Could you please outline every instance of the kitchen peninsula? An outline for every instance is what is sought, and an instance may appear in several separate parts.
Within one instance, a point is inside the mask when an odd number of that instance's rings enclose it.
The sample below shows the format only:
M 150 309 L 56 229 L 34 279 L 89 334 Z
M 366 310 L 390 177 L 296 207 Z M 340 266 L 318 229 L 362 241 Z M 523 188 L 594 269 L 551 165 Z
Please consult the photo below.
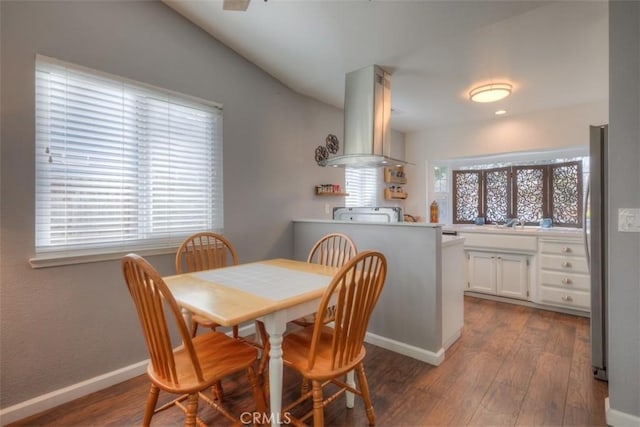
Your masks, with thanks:
M 294 258 L 305 261 L 309 251 L 315 242 L 327 233 L 338 232 L 346 234 L 353 239 L 359 251 L 370 249 L 381 251 L 387 259 L 388 271 L 384 289 L 369 323 L 366 341 L 379 346 L 437 366 L 444 360 L 445 351 L 460 335 L 463 322 L 463 276 L 461 267 L 464 263 L 463 238 L 442 235 L 440 226 L 436 224 L 414 223 L 371 223 L 309 219 L 311 220 L 293 220 Z

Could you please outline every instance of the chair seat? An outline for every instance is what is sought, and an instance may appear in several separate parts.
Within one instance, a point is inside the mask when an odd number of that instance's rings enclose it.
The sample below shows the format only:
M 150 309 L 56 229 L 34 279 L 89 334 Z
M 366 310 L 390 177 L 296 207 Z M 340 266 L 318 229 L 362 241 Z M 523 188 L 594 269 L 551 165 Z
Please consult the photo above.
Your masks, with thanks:
M 253 364 L 257 357 L 257 350 L 253 347 L 219 332 L 212 331 L 196 336 L 192 341 L 206 382 L 212 384 L 230 374 L 241 371 Z M 177 393 L 191 393 L 202 389 L 202 382 L 198 381 L 194 374 L 190 357 L 184 348 L 180 347 L 174 351 L 176 370 L 179 374 L 180 389 L 174 388 L 172 384 L 157 377 L 154 373 L 150 363 L 147 371 L 152 382 L 170 392 Z
M 284 364 L 297 370 L 309 379 L 322 381 L 350 371 L 365 358 L 366 351 L 363 345 L 360 351 L 356 358 L 348 365 L 338 370 L 331 366 L 333 333 L 333 329 L 327 326 L 322 326 L 316 354 L 316 360 L 312 370 L 308 370 L 309 358 L 309 354 L 314 327 L 310 326 L 303 329 L 289 333 L 284 337 L 282 345 L 283 359 Z
M 305 327 L 315 324 L 316 319 L 316 315 L 314 312 L 313 314 L 309 315 L 296 319 L 293 320 L 292 323 Z

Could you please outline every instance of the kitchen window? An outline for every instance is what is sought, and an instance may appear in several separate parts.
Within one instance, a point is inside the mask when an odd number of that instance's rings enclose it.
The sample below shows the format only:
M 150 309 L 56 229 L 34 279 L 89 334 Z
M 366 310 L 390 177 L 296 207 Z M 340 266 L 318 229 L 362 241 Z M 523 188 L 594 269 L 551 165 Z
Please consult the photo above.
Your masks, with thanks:
M 223 225 L 222 162 L 222 108 L 217 104 L 168 91 L 39 55 L 36 59 L 36 258 L 59 257 L 138 250 L 149 250 L 176 247 L 184 237 L 194 232 L 206 230 L 221 232 Z
M 516 218 L 529 225 L 538 225 L 541 218 L 551 218 L 555 226 L 582 227 L 583 170 L 581 160 L 559 163 L 516 166 L 502 166 L 476 170 L 454 170 L 452 174 L 453 184 L 453 222 L 458 224 L 473 223 L 477 217 L 484 217 L 485 222 L 498 224 L 506 222 L 510 218 Z
M 381 177 L 380 172 L 380 168 L 352 168 L 346 167 L 345 172 L 346 191 L 349 195 L 345 199 L 345 203 L 346 207 L 374 207 L 378 205 L 378 200 L 379 184 Z

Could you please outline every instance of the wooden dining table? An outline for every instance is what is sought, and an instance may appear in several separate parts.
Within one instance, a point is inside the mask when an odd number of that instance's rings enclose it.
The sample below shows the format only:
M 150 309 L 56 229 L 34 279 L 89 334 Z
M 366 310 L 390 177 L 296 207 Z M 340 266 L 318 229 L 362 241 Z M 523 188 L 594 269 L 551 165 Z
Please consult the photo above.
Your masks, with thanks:
M 263 321 L 270 341 L 269 362 L 270 421 L 273 426 L 280 424 L 281 420 L 283 373 L 282 338 L 288 322 L 316 311 L 322 295 L 339 268 L 286 259 L 268 260 L 164 277 L 165 281 L 188 320 L 191 313 L 203 316 L 223 326 L 231 326 L 257 319 Z

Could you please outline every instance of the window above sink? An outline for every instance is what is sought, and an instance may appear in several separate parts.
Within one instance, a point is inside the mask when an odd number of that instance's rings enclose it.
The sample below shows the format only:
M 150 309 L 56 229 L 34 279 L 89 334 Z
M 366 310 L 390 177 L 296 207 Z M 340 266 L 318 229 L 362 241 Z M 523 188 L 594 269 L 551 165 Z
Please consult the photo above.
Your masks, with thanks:
M 443 222 L 457 224 L 480 224 L 503 225 L 512 219 L 527 226 L 538 226 L 543 218 L 551 219 L 554 226 L 582 228 L 584 194 L 589 171 L 588 148 L 578 148 L 544 152 L 503 154 L 492 156 L 431 162 L 428 180 L 428 204 L 433 200 L 446 207 Z

